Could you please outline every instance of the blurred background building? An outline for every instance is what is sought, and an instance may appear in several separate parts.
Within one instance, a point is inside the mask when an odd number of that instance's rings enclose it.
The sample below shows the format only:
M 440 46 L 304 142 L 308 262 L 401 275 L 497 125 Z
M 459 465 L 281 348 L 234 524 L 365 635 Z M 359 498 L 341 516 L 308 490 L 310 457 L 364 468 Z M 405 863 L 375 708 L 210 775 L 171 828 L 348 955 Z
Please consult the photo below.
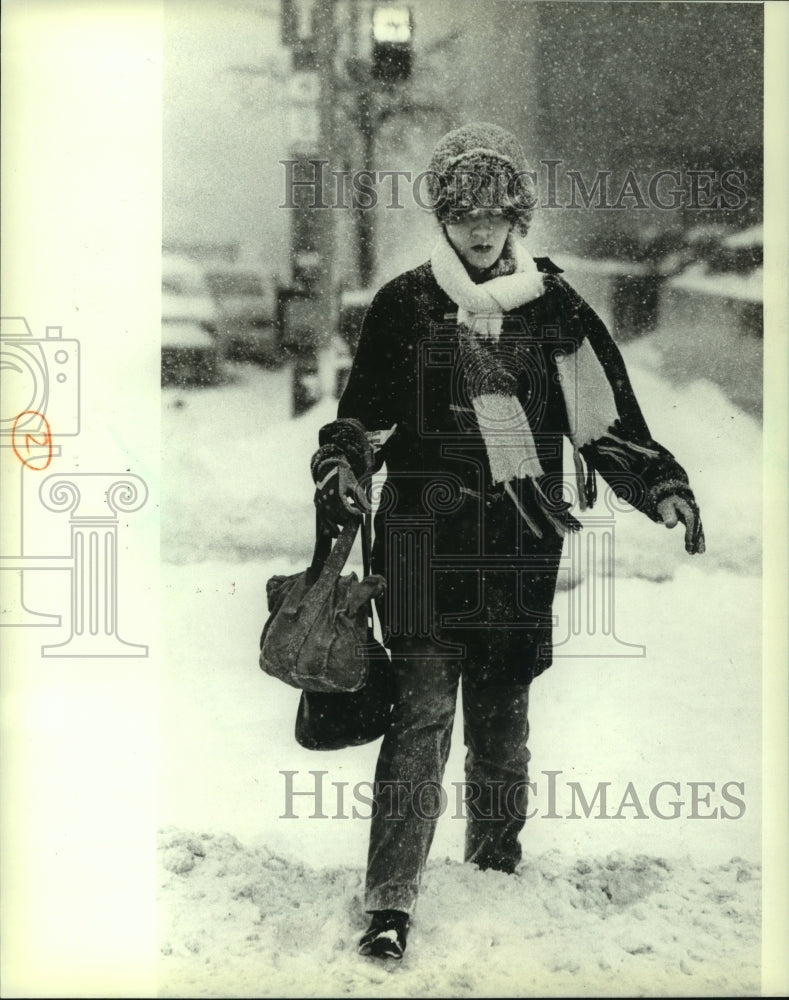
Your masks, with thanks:
M 551 254 L 622 339 L 655 329 L 665 317 L 674 331 L 714 314 L 713 334 L 724 325 L 748 372 L 746 397 L 759 396 L 761 344 L 761 302 L 763 17 L 760 3 L 546 2 L 539 0 L 421 0 L 404 5 L 351 0 L 164 0 L 163 230 L 165 250 L 261 273 L 271 313 L 292 348 L 308 339 L 309 327 L 355 328 L 370 290 L 429 255 L 435 224 L 404 178 L 395 197 L 392 179 L 377 179 L 377 207 L 353 211 L 348 176 L 358 170 L 406 171 L 413 180 L 425 169 L 435 142 L 446 130 L 471 119 L 494 121 L 518 134 L 537 175 L 541 203 L 529 240 L 534 255 Z M 288 182 L 315 176 L 307 158 L 326 160 L 326 185 L 321 196 L 335 207 L 308 211 L 294 207 Z M 676 371 L 696 362 L 687 344 Z M 329 171 L 347 175 L 340 186 Z

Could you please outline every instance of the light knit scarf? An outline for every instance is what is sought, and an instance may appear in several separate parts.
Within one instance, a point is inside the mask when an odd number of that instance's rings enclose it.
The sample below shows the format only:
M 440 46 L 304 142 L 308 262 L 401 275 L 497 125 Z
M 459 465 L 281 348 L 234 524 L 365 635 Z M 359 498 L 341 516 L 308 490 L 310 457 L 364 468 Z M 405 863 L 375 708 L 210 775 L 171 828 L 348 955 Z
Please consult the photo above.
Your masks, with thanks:
M 511 233 L 494 276 L 479 285 L 472 280 L 443 230 L 429 261 L 437 283 L 458 307 L 457 321 L 460 346 L 465 365 L 466 385 L 486 448 L 493 482 L 502 483 L 532 532 L 542 537 L 539 525 L 520 502 L 512 485 L 514 480 L 526 480 L 531 495 L 543 517 L 561 536 L 567 528 L 575 530 L 581 525 L 566 513 L 566 505 L 549 503 L 539 483 L 543 475 L 530 423 L 515 393 L 517 380 L 511 371 L 505 370 L 495 349 L 501 335 L 503 315 L 544 294 L 543 276 L 522 242 Z M 566 407 L 582 510 L 594 500 L 593 476 L 583 487 L 583 467 L 579 449 L 606 436 L 614 446 L 626 444 L 611 433 L 618 414 L 610 383 L 593 349 L 585 337 L 576 351 L 557 358 L 557 366 Z

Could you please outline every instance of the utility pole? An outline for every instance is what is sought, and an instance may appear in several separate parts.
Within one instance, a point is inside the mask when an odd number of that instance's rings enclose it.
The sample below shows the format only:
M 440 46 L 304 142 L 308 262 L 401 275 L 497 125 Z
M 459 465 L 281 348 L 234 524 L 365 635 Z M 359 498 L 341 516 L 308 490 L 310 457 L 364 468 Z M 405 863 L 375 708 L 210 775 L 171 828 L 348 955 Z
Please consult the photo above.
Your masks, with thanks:
M 314 0 L 312 11 L 312 27 L 315 46 L 316 69 L 319 81 L 319 150 L 321 158 L 330 161 L 323 175 L 330 187 L 331 170 L 335 165 L 336 124 L 335 120 L 336 98 L 336 85 L 334 61 L 337 44 L 335 20 L 335 0 Z M 316 227 L 317 247 L 320 259 L 317 276 L 315 293 L 319 300 L 325 325 L 318 335 L 318 349 L 325 347 L 337 329 L 338 314 L 335 276 L 335 216 L 331 208 L 314 208 L 319 220 Z M 328 204 L 331 196 L 330 191 L 322 192 L 323 196 L 317 204 Z
M 359 130 L 363 138 L 362 153 L 362 170 L 368 173 L 375 170 L 375 140 L 377 111 L 375 96 L 368 77 L 360 82 L 357 94 L 357 117 Z M 375 224 L 374 207 L 360 205 L 357 210 L 358 266 L 358 279 L 361 287 L 368 287 L 372 282 L 376 269 Z
M 302 134 L 290 151 L 296 159 L 296 180 L 300 186 L 292 222 L 293 285 L 278 290 L 277 322 L 283 349 L 292 359 L 292 411 L 295 416 L 306 411 L 328 392 L 333 392 L 336 378 L 331 359 L 332 348 L 339 324 L 339 309 L 335 256 L 335 214 L 331 207 L 333 170 L 336 166 L 336 49 L 335 0 L 281 0 L 281 39 L 291 48 L 293 73 L 302 75 L 307 94 L 314 94 L 314 103 L 303 108 L 303 117 L 297 120 L 297 131 Z
M 361 57 L 358 52 L 359 30 L 359 0 L 348 0 L 352 30 L 352 56 L 345 65 L 350 84 L 346 88 L 353 94 L 352 120 L 362 139 L 362 170 L 373 175 L 376 168 L 376 142 L 381 125 L 388 119 L 398 116 L 416 117 L 420 114 L 445 113 L 441 106 L 415 99 L 408 82 L 412 76 L 414 23 L 411 7 L 381 3 L 373 5 L 363 41 L 371 46 L 372 52 Z M 374 207 L 361 204 L 356 208 L 356 225 L 358 256 L 358 279 L 360 287 L 369 288 L 374 280 L 377 268 Z
M 376 121 L 377 109 L 369 59 L 359 57 L 359 21 L 360 15 L 359 0 L 349 0 L 350 49 L 351 57 L 346 66 L 353 93 L 353 120 L 362 138 L 361 167 L 364 172 L 374 170 Z M 368 287 L 372 282 L 376 269 L 375 248 L 375 228 L 372 208 L 361 205 L 356 208 L 355 216 L 357 247 L 358 284 L 362 287 Z

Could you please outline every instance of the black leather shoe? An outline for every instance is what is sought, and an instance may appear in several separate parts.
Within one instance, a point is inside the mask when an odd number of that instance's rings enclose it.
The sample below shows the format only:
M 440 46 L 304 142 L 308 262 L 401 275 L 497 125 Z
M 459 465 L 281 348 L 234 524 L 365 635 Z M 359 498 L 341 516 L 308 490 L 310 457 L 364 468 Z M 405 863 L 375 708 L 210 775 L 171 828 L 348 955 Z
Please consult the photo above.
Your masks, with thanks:
M 359 954 L 372 957 L 394 959 L 402 959 L 406 946 L 406 942 L 409 923 L 409 913 L 397 910 L 372 911 L 372 919 L 368 929 L 360 940 L 358 948 Z

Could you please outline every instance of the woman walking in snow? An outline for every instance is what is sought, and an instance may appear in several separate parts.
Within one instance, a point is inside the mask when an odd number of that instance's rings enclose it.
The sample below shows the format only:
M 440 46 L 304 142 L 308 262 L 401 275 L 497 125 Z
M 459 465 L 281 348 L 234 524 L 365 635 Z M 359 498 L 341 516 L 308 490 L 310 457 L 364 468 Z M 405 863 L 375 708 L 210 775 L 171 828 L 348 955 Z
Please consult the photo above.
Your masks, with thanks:
M 458 689 L 461 683 L 466 754 L 464 795 L 467 817 L 465 861 L 512 873 L 522 857 L 518 838 L 525 821 L 529 686 L 551 663 L 551 613 L 564 534 L 580 527 L 564 497 L 562 439 L 572 443 L 579 508 L 594 504 L 597 471 L 620 498 L 668 528 L 683 522 L 688 553 L 705 551 L 701 520 L 686 474 L 675 458 L 652 438 L 633 393 L 621 355 L 602 322 L 548 258 L 530 258 L 523 243 L 537 200 L 519 141 L 501 127 L 479 122 L 452 131 L 439 141 L 430 164 L 431 197 L 439 230 L 430 259 L 381 287 L 368 310 L 337 420 L 322 428 L 312 464 L 317 504 L 331 533 L 366 506 L 370 475 L 385 463 L 387 475 L 375 521 L 373 569 L 388 579 L 384 627 L 396 684 L 394 712 L 378 756 L 364 905 L 373 918 L 358 947 L 362 954 L 400 959 L 441 806 L 441 783 L 448 754 Z

